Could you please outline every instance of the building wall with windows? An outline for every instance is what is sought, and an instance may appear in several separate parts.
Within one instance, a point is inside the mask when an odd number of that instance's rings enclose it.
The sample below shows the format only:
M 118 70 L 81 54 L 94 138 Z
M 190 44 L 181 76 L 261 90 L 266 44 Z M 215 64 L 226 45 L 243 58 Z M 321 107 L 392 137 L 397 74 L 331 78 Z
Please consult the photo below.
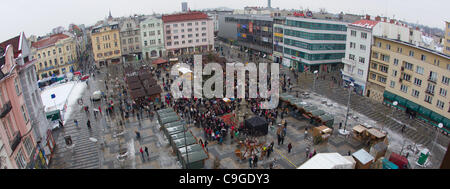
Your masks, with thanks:
M 142 54 L 143 58 L 147 60 L 153 58 L 161 57 L 163 56 L 165 52 L 164 43 L 164 36 L 163 23 L 160 17 L 149 17 L 141 22 L 140 25 L 140 34 L 141 38 Z
M 445 28 L 444 41 L 444 45 L 443 50 L 444 54 L 449 55 L 450 55 L 450 22 L 446 21 Z
M 93 53 L 95 62 L 97 67 L 98 67 L 112 63 L 120 63 L 122 54 L 121 47 L 121 43 L 119 29 L 119 24 L 116 22 L 106 22 L 103 24 L 93 28 L 91 32 L 91 40 Z
M 20 82 L 17 65 L 15 61 L 12 45 L 8 45 L 5 50 L 4 54 L 0 55 L 1 72 L 2 72 L 0 80 L 0 102 L 1 106 L 0 113 L 0 135 L 6 152 L 13 166 L 12 168 L 18 168 L 22 169 L 26 168 L 29 163 L 36 146 L 36 141 L 34 137 L 34 133 L 29 114 L 25 104 L 24 96 Z
M 214 28 L 213 21 L 209 18 L 207 14 L 200 12 L 190 12 L 186 13 L 167 15 L 163 15 L 162 18 L 164 25 L 165 48 L 169 56 L 197 53 L 210 51 L 214 49 Z
M 36 59 L 35 65 L 37 70 L 37 75 L 40 80 L 49 77 L 55 76 L 76 70 L 77 70 L 78 66 L 78 58 L 76 50 L 76 41 L 75 37 L 70 34 L 56 34 L 46 38 L 42 39 L 32 44 L 32 59 Z
M 272 60 L 273 48 L 273 18 L 268 15 L 233 15 L 234 19 L 236 19 L 237 25 L 237 41 L 239 46 L 242 51 L 246 51 L 249 56 L 251 61 L 258 61 L 253 59 L 253 57 L 264 57 Z
M 324 72 L 332 70 L 338 70 L 337 66 L 341 63 L 341 59 L 345 56 L 347 29 L 347 23 L 341 21 L 316 19 L 297 17 L 286 17 L 286 22 L 284 26 L 284 58 L 289 59 L 293 68 L 303 73 L 306 67 L 310 71 L 318 70 Z
M 450 57 L 444 54 L 408 43 L 385 38 L 375 37 L 372 49 L 372 56 L 369 77 L 369 82 L 377 84 L 384 85 L 383 100 L 386 104 L 395 101 L 399 103 L 398 107 L 409 113 L 414 114 L 435 124 L 441 122 L 445 124 L 447 128 L 450 128 L 450 65 Z M 377 77 L 375 81 L 370 74 L 376 74 Z M 386 65 L 386 68 L 381 67 Z M 385 78 L 380 80 L 381 77 Z
M 124 58 L 128 57 L 131 59 L 137 59 L 133 56 L 138 56 L 137 60 L 138 59 L 141 59 L 142 48 L 141 47 L 141 42 L 140 27 L 139 22 L 137 18 L 129 17 L 122 19 L 120 25 L 119 24 L 120 30 L 120 36 L 122 52 L 122 56 L 124 56 Z

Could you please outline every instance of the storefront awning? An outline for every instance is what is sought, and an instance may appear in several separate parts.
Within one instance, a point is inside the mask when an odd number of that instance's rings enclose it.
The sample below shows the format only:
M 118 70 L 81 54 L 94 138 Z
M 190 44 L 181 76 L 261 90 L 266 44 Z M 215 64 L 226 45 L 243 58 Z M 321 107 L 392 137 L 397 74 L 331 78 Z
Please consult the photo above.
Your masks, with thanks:
M 412 110 L 417 112 L 418 111 L 420 106 L 417 104 L 411 101 L 409 101 L 406 103 L 406 107 Z
M 398 103 L 399 105 L 406 106 L 406 104 L 408 100 L 402 97 L 398 96 L 396 96 L 395 99 Z
M 424 107 L 420 106 L 418 113 L 422 114 L 423 116 L 430 117 L 431 111 L 428 109 Z
M 395 100 L 396 95 L 387 91 L 385 91 L 383 95 L 385 99 L 387 99 L 393 101 Z

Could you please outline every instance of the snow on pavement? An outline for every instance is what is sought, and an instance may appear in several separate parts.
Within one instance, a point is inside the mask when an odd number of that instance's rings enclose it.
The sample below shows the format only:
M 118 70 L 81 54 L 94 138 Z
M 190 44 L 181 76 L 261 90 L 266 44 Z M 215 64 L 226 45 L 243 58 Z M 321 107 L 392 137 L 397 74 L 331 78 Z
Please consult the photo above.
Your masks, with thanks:
M 41 96 L 43 104 L 45 108 L 45 112 L 46 112 L 57 109 L 62 110 L 64 109 L 64 105 L 69 95 L 70 90 L 71 91 L 75 84 L 75 82 L 67 82 L 69 83 L 59 84 L 48 87 L 42 91 L 41 92 Z M 53 100 L 51 97 L 52 94 L 55 94 L 55 98 Z
M 77 83 L 76 83 L 67 99 L 67 108 L 64 114 L 64 124 L 70 119 L 73 112 L 81 109 L 81 108 L 78 104 L 78 99 L 82 97 L 83 92 L 85 91 L 87 86 L 85 82 L 79 82 Z

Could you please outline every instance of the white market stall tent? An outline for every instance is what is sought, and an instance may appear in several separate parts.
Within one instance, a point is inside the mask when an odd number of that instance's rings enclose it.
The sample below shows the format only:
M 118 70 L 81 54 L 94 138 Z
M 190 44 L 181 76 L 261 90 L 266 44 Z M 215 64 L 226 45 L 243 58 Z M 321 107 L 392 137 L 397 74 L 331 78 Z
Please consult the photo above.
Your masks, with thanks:
M 318 153 L 302 165 L 296 169 L 354 169 L 355 165 L 355 161 L 352 161 L 348 159 L 349 158 L 343 156 L 338 153 Z

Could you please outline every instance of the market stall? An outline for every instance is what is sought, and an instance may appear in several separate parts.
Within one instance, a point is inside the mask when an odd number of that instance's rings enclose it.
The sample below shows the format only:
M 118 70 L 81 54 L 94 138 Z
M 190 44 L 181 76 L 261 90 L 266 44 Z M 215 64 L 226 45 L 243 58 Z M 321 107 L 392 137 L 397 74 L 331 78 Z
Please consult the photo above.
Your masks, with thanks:
M 296 169 L 354 169 L 355 163 L 356 162 L 352 161 L 338 153 L 318 153 L 299 167 Z
M 368 153 L 368 152 L 363 149 L 361 149 L 356 152 L 352 154 L 352 156 L 355 160 L 356 161 L 356 165 L 355 168 L 358 169 L 369 169 L 374 161 L 374 157 Z
M 187 130 L 185 126 L 184 125 L 181 125 L 177 126 L 168 128 L 167 127 L 165 131 L 165 135 L 168 139 L 168 137 L 175 134 L 182 133 L 186 130 Z
M 167 112 L 169 113 L 159 114 L 158 115 L 158 120 L 161 124 L 162 120 L 163 119 L 169 117 L 177 116 L 179 115 L 175 112 Z
M 167 113 L 170 112 L 174 112 L 173 108 L 164 108 L 166 109 L 157 110 L 157 114 Z
M 191 136 L 192 137 L 181 138 L 174 140 L 173 139 L 171 143 L 173 151 L 175 153 L 176 153 L 178 149 L 183 147 L 195 144 L 197 144 L 197 141 L 195 137 Z
M 169 135 L 168 139 L 170 144 L 172 145 L 172 141 L 175 140 L 186 137 L 188 138 L 189 137 L 193 137 L 193 135 L 191 131 L 187 131 L 185 132 L 181 132 L 171 135 Z
M 176 115 L 176 116 L 165 117 L 161 119 L 160 125 L 162 126 L 168 123 L 174 122 L 180 120 L 180 117 Z
M 370 128 L 372 129 L 368 129 L 367 132 L 366 131 L 368 137 L 370 141 L 370 145 L 375 144 L 379 142 L 381 142 L 385 140 L 386 136 L 386 134 L 382 133 L 382 132 L 375 128 Z
M 389 158 L 389 161 L 394 163 L 394 164 L 398 166 L 399 169 L 408 169 L 409 165 L 408 159 L 407 158 L 396 153 L 392 152 Z
M 182 155 L 185 154 L 186 154 L 186 149 L 188 153 L 191 153 L 192 152 L 204 150 L 201 144 L 192 144 L 194 145 L 189 145 L 178 149 L 177 152 L 177 156 L 180 161 L 182 159 Z
M 326 142 L 331 135 L 333 130 L 326 126 L 320 126 L 318 127 L 313 127 L 313 131 L 312 133 L 314 141 L 314 144 L 317 144 L 322 142 Z
M 369 153 L 376 159 L 373 161 L 377 161 L 380 158 L 385 156 L 387 149 L 387 145 L 386 145 L 383 143 L 378 143 L 376 144 L 371 147 Z
M 313 110 L 311 113 L 312 124 L 318 126 L 316 125 L 321 125 L 321 120 L 320 116 L 324 115 L 326 112 L 322 110 L 318 109 L 317 110 Z
M 331 128 L 333 128 L 334 120 L 334 116 L 330 114 L 325 114 L 321 116 L 320 117 L 320 123 L 323 125 L 327 126 Z
M 365 131 L 366 133 L 367 128 L 361 125 L 357 125 L 355 126 L 354 126 L 352 130 L 353 134 L 353 137 L 360 141 L 364 141 L 366 136 Z
M 253 117 L 244 121 L 244 128 L 248 130 L 249 134 L 252 136 L 258 136 L 267 135 L 268 133 L 268 123 L 264 118 L 257 116 Z
M 181 160 L 182 168 L 185 169 L 200 169 L 204 168 L 204 162 L 207 158 L 208 160 L 208 155 L 202 150 L 198 150 L 200 151 L 195 151 L 188 153 L 183 154 L 182 157 L 183 157 Z

